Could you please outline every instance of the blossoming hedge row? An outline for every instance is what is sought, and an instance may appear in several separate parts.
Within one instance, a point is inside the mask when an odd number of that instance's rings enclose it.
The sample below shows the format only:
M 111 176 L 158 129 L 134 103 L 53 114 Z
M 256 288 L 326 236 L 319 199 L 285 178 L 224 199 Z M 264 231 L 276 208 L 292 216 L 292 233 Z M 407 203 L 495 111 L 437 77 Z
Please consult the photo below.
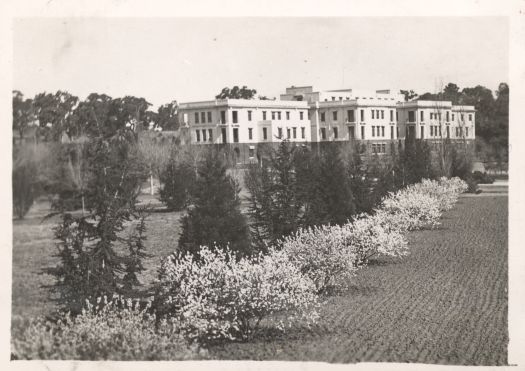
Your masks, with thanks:
M 228 251 L 203 246 L 197 256 L 177 253 L 170 256 L 162 263 L 158 282 L 160 290 L 158 299 L 163 311 L 179 321 L 186 335 L 198 340 L 233 339 L 245 338 L 253 334 L 262 320 L 268 317 L 281 317 L 280 327 L 302 321 L 306 324 L 314 323 L 318 317 L 319 294 L 334 286 L 341 286 L 374 256 L 383 255 L 398 257 L 406 255 L 408 251 L 405 235 L 406 231 L 437 227 L 442 212 L 452 207 L 461 192 L 466 189 L 466 184 L 458 179 L 443 178 L 438 181 L 425 180 L 387 196 L 371 215 L 361 214 L 343 226 L 324 226 L 302 229 L 280 241 L 276 247 L 269 248 L 269 254 L 246 258 L 239 258 Z
M 285 311 L 291 312 L 275 326 L 283 328 L 299 321 L 309 324 L 316 321 L 318 301 L 313 282 L 300 272 L 284 252 L 272 249 L 266 255 L 260 254 L 256 256 L 239 258 L 229 251 L 203 246 L 197 255 L 174 253 L 163 261 L 159 275 L 158 286 L 160 290 L 158 300 L 164 304 L 162 311 L 177 319 L 183 325 L 186 336 L 203 341 L 213 340 L 222 338 L 241 339 L 248 337 L 254 332 L 265 317 Z
M 12 339 L 12 354 L 19 359 L 93 360 L 181 360 L 202 358 L 206 356 L 205 352 L 194 345 L 190 346 L 180 333 L 179 327 L 176 322 L 170 319 L 157 320 L 155 316 L 148 311 L 149 307 L 140 308 L 139 304 L 116 296 L 109 300 L 105 299 L 94 304 L 87 302 L 87 307 L 80 315 L 73 317 L 65 313 L 58 322 L 52 322 L 41 319 L 31 320 L 19 330 L 14 329 Z

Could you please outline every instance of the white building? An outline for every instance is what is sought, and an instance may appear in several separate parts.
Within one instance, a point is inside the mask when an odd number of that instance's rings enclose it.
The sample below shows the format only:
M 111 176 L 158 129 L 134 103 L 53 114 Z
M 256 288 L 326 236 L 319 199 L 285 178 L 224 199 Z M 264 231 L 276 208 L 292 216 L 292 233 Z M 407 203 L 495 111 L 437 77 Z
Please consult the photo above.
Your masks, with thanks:
M 464 139 L 471 140 L 475 139 L 475 110 L 474 106 L 463 106 L 453 105 L 448 101 L 413 101 L 409 102 L 399 103 L 397 108 L 398 114 L 398 124 L 401 140 L 413 134 L 417 139 L 425 139 L 436 140 L 444 138 L 456 139 Z
M 254 158 L 256 154 L 255 150 L 257 144 L 279 142 L 286 139 L 292 142 L 304 143 L 311 142 L 310 122 L 308 118 L 308 103 L 304 101 L 296 101 L 226 99 L 209 101 L 185 103 L 180 103 L 178 114 L 180 123 L 189 130 L 191 144 L 231 144 L 239 159 Z

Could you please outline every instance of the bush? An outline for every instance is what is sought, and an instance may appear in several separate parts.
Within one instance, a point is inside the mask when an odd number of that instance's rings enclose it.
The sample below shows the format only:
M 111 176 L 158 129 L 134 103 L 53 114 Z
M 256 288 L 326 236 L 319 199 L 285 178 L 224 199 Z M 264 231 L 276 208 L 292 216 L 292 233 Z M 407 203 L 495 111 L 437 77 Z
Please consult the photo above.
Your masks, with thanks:
M 284 253 L 271 249 L 268 255 L 261 254 L 250 258 L 245 257 L 239 258 L 228 249 L 224 250 L 202 246 L 196 256 L 190 253 L 183 254 L 179 252 L 167 257 L 162 263 L 158 280 L 157 307 L 161 312 L 180 321 L 186 336 L 208 341 L 225 338 L 234 339 L 244 339 L 256 332 L 260 323 L 263 318 L 285 311 L 283 319 L 276 326 L 281 329 L 300 320 L 305 320 L 308 325 L 317 319 L 317 298 L 313 282 L 301 273 L 292 263 Z
M 130 299 L 125 300 L 120 297 L 113 297 L 109 302 L 105 297 L 103 302 L 99 299 L 95 305 L 89 303 L 80 315 L 73 317 L 68 314 L 63 314 L 57 322 L 52 322 L 41 319 L 32 320 L 19 332 L 13 333 L 12 348 L 13 356 L 19 359 L 88 360 L 182 360 L 199 358 L 205 355 L 204 351 L 199 352 L 197 346 L 190 346 L 179 332 L 179 328 L 173 320 L 165 320 L 157 321 L 155 315 L 148 313 L 149 305 L 142 309 L 137 302 L 133 303 Z
M 309 277 L 313 281 L 318 294 L 330 288 L 343 285 L 351 277 L 355 274 L 357 257 L 353 247 L 348 244 L 349 234 L 347 226 L 324 226 L 302 229 L 291 235 L 284 238 L 279 244 L 283 252 L 287 254 L 292 262 L 301 272 Z
M 160 173 L 160 181 L 161 185 L 160 194 L 160 200 L 165 203 L 168 209 L 178 211 L 183 209 L 190 204 L 190 194 L 196 180 L 195 170 L 189 162 L 176 158 L 176 153 L 172 153 L 166 165 Z
M 35 182 L 35 176 L 37 169 L 35 161 L 29 156 L 22 153 L 15 157 L 13 163 L 12 179 L 13 205 L 13 210 L 16 217 L 22 219 L 26 215 L 33 203 L 37 194 L 37 185 Z
M 494 178 L 490 175 L 485 172 L 483 173 L 479 171 L 474 171 L 471 176 L 478 184 L 490 184 L 494 183 Z
M 427 194 L 418 192 L 418 189 L 410 186 L 384 198 L 378 210 L 378 214 L 383 218 L 390 221 L 394 229 L 404 230 L 409 231 L 435 227 L 439 224 L 439 220 L 441 216 L 440 205 L 439 200 Z
M 400 257 L 407 254 L 407 242 L 401 231 L 394 225 L 390 222 L 391 216 L 384 213 L 377 213 L 371 216 L 366 214 L 361 214 L 355 218 L 353 222 L 347 225 L 348 233 L 348 238 L 347 243 L 351 245 L 357 257 L 356 265 L 360 265 L 367 264 L 370 258 L 378 255 Z

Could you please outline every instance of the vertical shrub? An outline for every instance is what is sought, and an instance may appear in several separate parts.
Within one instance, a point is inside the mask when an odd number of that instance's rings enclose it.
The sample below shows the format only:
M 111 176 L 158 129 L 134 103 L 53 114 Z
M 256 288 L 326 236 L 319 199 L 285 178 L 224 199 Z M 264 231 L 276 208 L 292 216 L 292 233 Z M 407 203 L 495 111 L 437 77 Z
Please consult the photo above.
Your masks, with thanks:
M 172 150 L 168 160 L 159 177 L 161 185 L 160 194 L 160 200 L 165 203 L 168 209 L 178 211 L 183 209 L 189 205 L 191 201 L 191 191 L 194 185 L 196 177 L 193 165 L 178 151 Z
M 38 185 L 35 180 L 35 176 L 37 171 L 37 165 L 31 150 L 21 147 L 23 148 L 15 148 L 13 154 L 12 186 L 13 206 L 14 215 L 19 219 L 23 219 L 32 205 L 37 195 L 37 189 Z
M 44 272 L 55 276 L 55 283 L 49 287 L 57 295 L 57 299 L 63 308 L 74 313 L 79 313 L 86 299 L 94 300 L 96 297 L 115 294 L 139 295 L 137 274 L 144 270 L 141 261 L 147 256 L 144 245 L 145 233 L 144 219 L 147 212 L 137 206 L 137 198 L 140 191 L 140 186 L 146 175 L 137 153 L 136 138 L 132 132 L 122 131 L 111 137 L 95 137 L 89 144 L 88 154 L 90 171 L 93 175 L 86 192 L 87 215 L 76 216 L 66 212 L 61 213 L 61 221 L 55 229 L 58 251 L 56 255 L 61 261 L 57 266 L 44 269 Z M 130 223 L 137 223 L 127 238 L 123 234 L 126 228 L 130 227 Z
M 197 254 L 201 245 L 211 245 L 216 244 L 222 247 L 230 246 L 232 250 L 241 255 L 251 254 L 248 225 L 240 210 L 239 186 L 232 177 L 226 174 L 226 167 L 219 157 L 210 151 L 199 165 L 197 178 L 192 191 L 192 204 L 188 208 L 187 214 L 182 218 L 182 232 L 179 239 L 179 247 L 181 251 Z

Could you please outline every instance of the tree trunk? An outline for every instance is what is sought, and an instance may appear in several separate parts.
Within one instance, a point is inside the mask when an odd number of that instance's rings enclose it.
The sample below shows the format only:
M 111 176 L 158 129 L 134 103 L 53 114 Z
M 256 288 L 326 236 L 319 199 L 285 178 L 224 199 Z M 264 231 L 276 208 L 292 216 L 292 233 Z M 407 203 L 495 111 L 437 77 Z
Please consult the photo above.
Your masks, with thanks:
M 154 174 L 150 173 L 150 193 L 153 197 L 154 194 L 153 181 L 153 175 Z

